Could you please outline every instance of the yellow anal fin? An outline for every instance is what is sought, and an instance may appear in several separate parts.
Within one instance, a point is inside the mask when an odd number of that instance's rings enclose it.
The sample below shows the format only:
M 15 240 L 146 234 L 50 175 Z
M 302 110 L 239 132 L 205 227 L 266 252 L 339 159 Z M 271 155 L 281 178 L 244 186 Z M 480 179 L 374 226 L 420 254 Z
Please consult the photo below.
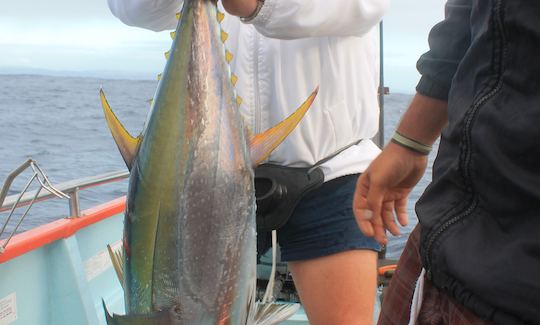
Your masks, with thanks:
M 132 136 L 128 132 L 118 119 L 110 107 L 108 102 L 102 89 L 100 89 L 100 96 L 102 105 L 107 123 L 114 139 L 125 162 L 129 170 L 131 170 L 132 163 L 137 153 L 139 144 L 142 139 L 142 135 L 136 138 Z
M 124 286 L 124 262 L 123 249 L 121 248 L 114 250 L 113 249 L 110 245 L 107 245 L 108 252 L 114 269 L 121 285 Z
M 251 138 L 249 143 L 251 158 L 253 166 L 256 166 L 265 160 L 276 147 L 291 133 L 301 120 L 312 104 L 318 92 L 318 86 L 304 103 L 293 113 L 289 117 L 278 124 L 262 133 L 258 134 Z

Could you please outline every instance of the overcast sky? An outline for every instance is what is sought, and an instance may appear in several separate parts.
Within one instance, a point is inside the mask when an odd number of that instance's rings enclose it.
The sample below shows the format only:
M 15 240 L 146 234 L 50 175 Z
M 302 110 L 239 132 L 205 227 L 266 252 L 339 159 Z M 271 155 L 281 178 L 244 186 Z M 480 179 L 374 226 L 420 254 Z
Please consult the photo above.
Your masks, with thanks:
M 57 0 L 53 1 L 31 0 L 18 0 L 16 1 L 3 1 L 0 5 L 0 72 L 18 72 L 39 69 L 90 75 L 151 78 L 162 70 L 164 63 L 163 53 L 169 48 L 171 40 L 167 32 L 157 33 L 123 25 L 109 11 L 105 0 Z M 412 93 L 418 77 L 415 67 L 416 60 L 420 54 L 427 50 L 427 35 L 432 25 L 442 19 L 445 0 L 392 0 L 392 7 L 384 19 L 385 73 L 386 85 L 396 92 Z M 340 0 L 335 0 L 337 6 Z

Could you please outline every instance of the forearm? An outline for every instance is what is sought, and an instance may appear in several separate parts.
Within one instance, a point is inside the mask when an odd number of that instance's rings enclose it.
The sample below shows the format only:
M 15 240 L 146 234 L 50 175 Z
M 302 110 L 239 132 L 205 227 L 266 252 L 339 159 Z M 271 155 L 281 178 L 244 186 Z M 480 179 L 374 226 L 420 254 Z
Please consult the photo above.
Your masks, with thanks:
M 361 36 L 365 34 L 378 24 L 388 6 L 388 0 L 342 0 L 338 2 L 323 0 L 266 0 L 261 12 L 252 22 L 259 32 L 267 37 L 283 39 L 293 39 L 310 37 L 339 36 Z
M 442 130 L 446 125 L 448 120 L 447 107 L 447 102 L 433 98 L 428 97 L 417 93 L 414 97 L 408 109 L 402 118 L 398 126 L 397 131 L 405 136 L 423 144 L 430 146 L 435 142 L 440 135 Z
M 131 26 L 135 26 L 148 29 L 155 31 L 160 31 L 168 29 L 174 29 L 177 23 L 175 13 L 179 11 L 183 4 L 183 0 L 108 0 L 109 7 L 112 13 L 124 23 Z
M 175 15 L 182 6 L 184 0 L 108 0 L 108 4 L 111 12 L 127 25 L 140 27 L 158 31 L 175 28 L 177 21 Z M 251 15 L 257 7 L 257 0 L 222 0 L 222 4 L 224 8 L 229 14 L 241 17 L 246 17 Z
M 447 100 L 453 79 L 463 56 L 470 44 L 470 38 L 469 21 L 471 13 L 471 0 L 449 0 L 446 5 L 446 15 L 445 20 L 438 24 L 431 30 L 429 38 L 430 50 L 419 59 L 417 67 L 422 77 L 416 88 L 417 92 L 410 106 L 399 125 L 397 131 L 407 137 L 428 146 L 434 143 L 439 136 L 443 127 L 447 124 L 448 117 L 447 108 L 448 110 Z
M 359 177 L 353 203 L 354 211 L 359 227 L 366 236 L 373 236 L 380 244 L 388 244 L 386 230 L 397 236 L 400 232 L 395 220 L 396 215 L 400 225 L 405 226 L 408 221 L 407 209 L 408 195 L 421 178 L 427 166 L 427 155 L 406 145 L 391 141 L 371 164 L 365 172 Z M 411 139 L 429 146 L 437 139 L 447 122 L 447 102 L 417 94 L 416 94 L 398 126 L 398 132 Z

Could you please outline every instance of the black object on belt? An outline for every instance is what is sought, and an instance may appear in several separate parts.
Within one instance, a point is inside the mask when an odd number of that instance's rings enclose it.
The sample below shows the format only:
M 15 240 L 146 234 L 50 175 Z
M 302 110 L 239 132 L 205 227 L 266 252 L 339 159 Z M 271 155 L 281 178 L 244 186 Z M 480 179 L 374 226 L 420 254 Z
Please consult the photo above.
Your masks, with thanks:
M 255 181 L 256 201 L 257 207 L 256 212 L 257 232 L 276 230 L 283 226 L 289 219 L 298 203 L 304 195 L 310 191 L 319 187 L 324 183 L 324 175 L 322 171 L 319 167 L 310 167 L 304 168 L 288 167 L 270 164 L 262 164 L 255 169 Z

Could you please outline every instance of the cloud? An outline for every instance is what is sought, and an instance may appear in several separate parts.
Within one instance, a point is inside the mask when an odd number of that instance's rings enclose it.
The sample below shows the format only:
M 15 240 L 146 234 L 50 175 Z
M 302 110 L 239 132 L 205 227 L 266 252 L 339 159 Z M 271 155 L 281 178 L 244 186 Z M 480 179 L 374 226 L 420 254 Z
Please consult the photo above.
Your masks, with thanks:
M 157 33 L 124 25 L 109 12 L 106 1 L 57 0 L 44 5 L 42 1 L 33 0 L 21 2 L 6 2 L 0 6 L 0 69 L 4 71 L 39 69 L 62 71 L 78 71 L 86 73 L 90 71 L 109 71 L 121 74 L 137 74 L 152 77 L 163 69 L 165 61 L 163 53 L 169 49 L 171 42 L 169 33 Z
M 81 48 L 119 47 L 139 43 L 146 44 L 151 43 L 165 45 L 170 43 L 170 37 L 165 33 L 157 33 L 140 29 L 136 29 L 117 23 L 105 22 L 98 20 L 89 20 L 82 22 L 40 22 L 29 25 L 22 24 L 13 20 L 9 21 L 0 22 L 0 30 L 9 30 L 10 33 L 0 33 L 0 44 L 23 45 L 60 46 L 68 46 Z
M 32 0 L 21 0 L 17 1 L 3 1 L 0 7 L 0 16 L 1 20 L 12 18 L 21 21 L 29 22 L 44 21 L 76 21 L 81 19 L 108 19 L 112 18 L 107 6 L 106 0 L 56 0 L 52 1 Z
M 95 70 L 123 73 L 134 72 L 152 76 L 163 68 L 164 63 L 163 54 L 170 46 L 171 42 L 168 32 L 157 33 L 124 25 L 110 13 L 106 0 L 58 0 L 45 2 L 41 0 L 22 0 L 20 1 L 4 1 L 0 6 L 0 69 L 10 67 L 40 68 L 58 70 L 90 71 Z M 443 18 L 443 11 L 445 0 L 394 0 L 388 13 L 384 18 L 384 36 L 386 81 L 391 87 L 406 92 L 413 92 L 418 75 L 414 66 L 419 55 L 428 49 L 427 36 L 431 27 Z

